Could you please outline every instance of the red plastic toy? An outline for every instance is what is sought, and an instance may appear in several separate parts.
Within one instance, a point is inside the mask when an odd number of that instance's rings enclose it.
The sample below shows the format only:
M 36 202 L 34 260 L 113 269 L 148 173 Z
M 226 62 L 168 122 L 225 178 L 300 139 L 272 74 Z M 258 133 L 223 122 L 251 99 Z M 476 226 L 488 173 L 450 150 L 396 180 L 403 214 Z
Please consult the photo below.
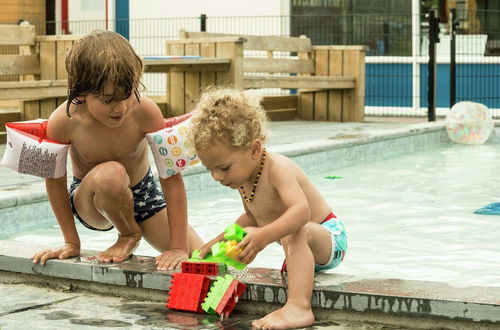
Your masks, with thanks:
M 217 276 L 219 272 L 219 264 L 214 262 L 201 262 L 187 261 L 183 261 L 182 264 L 182 273 L 200 274 L 210 276 Z
M 166 307 L 173 309 L 189 311 L 200 313 L 204 313 L 201 304 L 207 295 L 210 284 L 210 280 L 206 275 L 183 273 L 176 273 L 172 275 L 172 279 L 169 296 L 168 295 Z

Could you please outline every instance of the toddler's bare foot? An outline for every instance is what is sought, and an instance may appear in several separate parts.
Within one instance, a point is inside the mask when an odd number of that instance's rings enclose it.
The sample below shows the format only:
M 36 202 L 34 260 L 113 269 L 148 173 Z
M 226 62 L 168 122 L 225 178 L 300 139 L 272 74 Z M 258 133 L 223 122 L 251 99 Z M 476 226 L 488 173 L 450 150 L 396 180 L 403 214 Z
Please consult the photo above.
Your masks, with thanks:
M 115 244 L 110 247 L 106 250 L 100 253 L 98 257 L 98 261 L 106 263 L 113 262 L 122 262 L 132 255 L 132 254 L 138 246 L 142 235 L 139 233 L 128 236 L 124 236 L 120 235 L 119 236 Z
M 314 315 L 311 309 L 298 304 L 287 302 L 283 307 L 269 314 L 258 320 L 252 322 L 253 327 L 261 329 L 280 329 L 297 328 L 311 326 L 314 321 Z

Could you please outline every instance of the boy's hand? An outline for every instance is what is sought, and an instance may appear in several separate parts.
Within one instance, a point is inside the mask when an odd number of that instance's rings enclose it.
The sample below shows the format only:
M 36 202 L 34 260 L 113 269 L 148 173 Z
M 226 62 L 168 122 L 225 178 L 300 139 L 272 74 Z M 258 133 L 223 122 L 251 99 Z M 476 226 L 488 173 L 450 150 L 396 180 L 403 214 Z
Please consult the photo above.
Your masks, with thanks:
M 223 240 L 224 240 L 224 232 L 223 232 L 217 236 L 213 239 L 206 243 L 200 248 L 200 252 L 199 256 L 202 260 L 208 253 L 211 253 L 211 249 L 213 245 Z
M 188 253 L 180 249 L 172 249 L 164 252 L 159 256 L 155 257 L 155 265 L 158 270 L 172 270 L 179 266 L 181 262 L 189 258 Z
M 200 252 L 199 256 L 201 259 L 205 258 L 206 255 L 210 253 L 211 253 L 211 249 L 214 244 L 218 242 L 212 240 L 205 244 L 200 248 Z
M 43 266 L 48 259 L 56 259 L 54 258 L 62 259 L 66 259 L 66 258 L 79 256 L 80 252 L 80 247 L 74 244 L 70 243 L 65 243 L 62 247 L 55 249 L 46 249 L 34 255 L 32 259 L 35 264 L 39 262 Z
M 270 243 L 264 233 L 262 229 L 257 227 L 245 227 L 246 235 L 240 243 L 235 247 L 243 250 L 238 257 L 239 261 L 248 264 L 252 262 L 255 258 L 258 253 L 266 247 Z

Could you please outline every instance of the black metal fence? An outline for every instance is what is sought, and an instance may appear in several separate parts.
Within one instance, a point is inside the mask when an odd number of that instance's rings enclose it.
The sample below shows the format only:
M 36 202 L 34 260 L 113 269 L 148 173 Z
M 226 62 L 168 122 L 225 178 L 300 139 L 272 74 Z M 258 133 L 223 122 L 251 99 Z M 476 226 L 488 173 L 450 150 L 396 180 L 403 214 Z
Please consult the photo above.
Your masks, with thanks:
M 126 22 L 97 20 L 67 22 L 71 34 L 85 34 L 94 29 L 108 29 L 120 32 L 123 27 L 128 27 L 127 35 L 139 54 L 144 56 L 165 55 L 165 40 L 178 38 L 178 30 L 198 31 L 203 30 L 210 32 L 286 36 L 308 35 L 315 45 L 367 45 L 366 70 L 366 115 L 426 116 L 428 104 L 428 26 L 428 15 L 403 15 L 347 14 L 349 15 L 275 16 L 208 17 L 204 15 L 200 17 L 153 19 L 132 19 Z M 455 101 L 468 100 L 483 103 L 493 110 L 494 117 L 500 118 L 500 25 L 500 11 L 457 11 L 456 16 L 456 57 L 455 84 L 450 83 L 450 63 L 451 25 L 450 20 L 440 23 L 439 41 L 436 45 L 436 100 L 437 115 L 445 115 L 450 106 L 450 85 L 456 86 Z M 164 93 L 165 79 L 162 74 L 146 74 L 145 81 L 150 93 Z M 46 30 L 61 34 L 61 22 L 34 23 L 42 35 Z

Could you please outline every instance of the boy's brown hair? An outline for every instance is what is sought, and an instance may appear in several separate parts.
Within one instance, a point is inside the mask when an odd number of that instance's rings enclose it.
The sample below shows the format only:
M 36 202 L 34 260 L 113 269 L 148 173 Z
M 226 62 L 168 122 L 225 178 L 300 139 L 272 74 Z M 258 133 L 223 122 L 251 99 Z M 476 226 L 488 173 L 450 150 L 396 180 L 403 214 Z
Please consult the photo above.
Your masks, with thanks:
M 254 140 L 257 139 L 264 143 L 267 139 L 267 129 L 268 123 L 265 111 L 261 105 L 261 96 L 236 89 L 224 88 L 212 88 L 203 93 L 195 109 L 192 121 L 192 127 L 190 131 L 190 137 L 196 150 L 206 149 L 215 141 L 219 141 L 231 147 L 243 149 L 247 149 Z
M 127 99 L 133 91 L 139 102 L 139 88 L 143 88 L 141 81 L 143 70 L 143 63 L 126 38 L 115 32 L 102 30 L 95 30 L 77 41 L 67 54 L 65 64 L 68 75 L 68 99 L 66 112 L 69 117 L 69 107 L 71 103 L 76 103 L 76 97 L 90 94 L 103 95 L 105 87 L 109 84 L 113 87 L 113 98 L 118 100 Z

